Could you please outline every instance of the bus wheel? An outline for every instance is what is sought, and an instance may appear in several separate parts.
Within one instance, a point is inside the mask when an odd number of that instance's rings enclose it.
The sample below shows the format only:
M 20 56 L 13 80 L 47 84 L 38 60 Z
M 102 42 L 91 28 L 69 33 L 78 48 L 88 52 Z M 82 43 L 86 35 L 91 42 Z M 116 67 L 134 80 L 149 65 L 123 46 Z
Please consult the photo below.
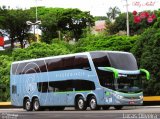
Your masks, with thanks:
M 81 96 L 77 98 L 79 99 L 76 100 L 76 105 L 75 106 L 76 110 L 86 110 L 87 106 L 86 107 L 86 103 L 83 97 Z
M 102 106 L 102 109 L 105 110 L 109 110 L 110 106 Z
M 39 111 L 40 109 L 40 104 L 38 98 L 35 98 L 33 101 L 33 108 L 35 111 Z
M 113 107 L 117 110 L 120 110 L 124 107 L 122 106 L 115 106 Z
M 26 99 L 25 101 L 25 105 L 24 103 L 26 111 L 32 111 L 33 110 L 33 106 L 29 99 Z
M 95 96 L 92 96 L 89 101 L 89 106 L 91 110 L 97 110 L 101 108 L 97 105 L 97 101 Z

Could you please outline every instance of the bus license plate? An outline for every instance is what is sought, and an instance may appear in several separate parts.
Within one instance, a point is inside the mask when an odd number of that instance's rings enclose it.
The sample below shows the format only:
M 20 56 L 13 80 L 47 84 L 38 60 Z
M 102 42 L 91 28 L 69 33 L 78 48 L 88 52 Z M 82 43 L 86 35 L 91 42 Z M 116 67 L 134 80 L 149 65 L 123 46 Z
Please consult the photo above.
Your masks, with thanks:
M 134 101 L 130 101 L 129 104 L 135 104 L 135 102 Z

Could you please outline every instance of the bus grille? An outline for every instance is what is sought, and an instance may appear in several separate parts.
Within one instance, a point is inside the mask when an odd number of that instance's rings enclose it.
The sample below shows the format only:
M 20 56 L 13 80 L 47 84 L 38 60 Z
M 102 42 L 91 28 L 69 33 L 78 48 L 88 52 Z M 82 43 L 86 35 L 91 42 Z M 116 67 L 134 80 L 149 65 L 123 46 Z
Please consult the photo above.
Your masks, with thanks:
M 134 99 L 132 100 L 136 99 L 140 99 L 140 97 L 124 97 L 124 99 L 128 99 L 131 100 Z

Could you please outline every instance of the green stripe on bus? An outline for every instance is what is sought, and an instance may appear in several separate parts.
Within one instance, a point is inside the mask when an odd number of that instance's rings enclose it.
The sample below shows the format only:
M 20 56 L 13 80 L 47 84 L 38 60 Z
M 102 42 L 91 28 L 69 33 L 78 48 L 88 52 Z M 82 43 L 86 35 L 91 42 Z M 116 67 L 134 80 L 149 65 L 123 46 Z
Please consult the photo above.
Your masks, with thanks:
M 78 93 L 87 92 L 91 92 L 91 90 L 87 91 L 70 91 L 58 92 L 52 92 L 55 93 Z

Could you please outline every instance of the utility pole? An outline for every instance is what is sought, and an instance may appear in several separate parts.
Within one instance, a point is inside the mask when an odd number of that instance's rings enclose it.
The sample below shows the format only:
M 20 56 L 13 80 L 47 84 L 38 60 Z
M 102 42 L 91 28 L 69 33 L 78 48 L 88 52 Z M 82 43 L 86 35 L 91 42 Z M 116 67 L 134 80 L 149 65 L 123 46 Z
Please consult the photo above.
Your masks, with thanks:
M 126 0 L 126 15 L 127 13 L 126 18 L 127 16 L 126 20 L 127 30 L 127 36 L 129 36 L 129 20 L 128 7 L 128 0 Z

